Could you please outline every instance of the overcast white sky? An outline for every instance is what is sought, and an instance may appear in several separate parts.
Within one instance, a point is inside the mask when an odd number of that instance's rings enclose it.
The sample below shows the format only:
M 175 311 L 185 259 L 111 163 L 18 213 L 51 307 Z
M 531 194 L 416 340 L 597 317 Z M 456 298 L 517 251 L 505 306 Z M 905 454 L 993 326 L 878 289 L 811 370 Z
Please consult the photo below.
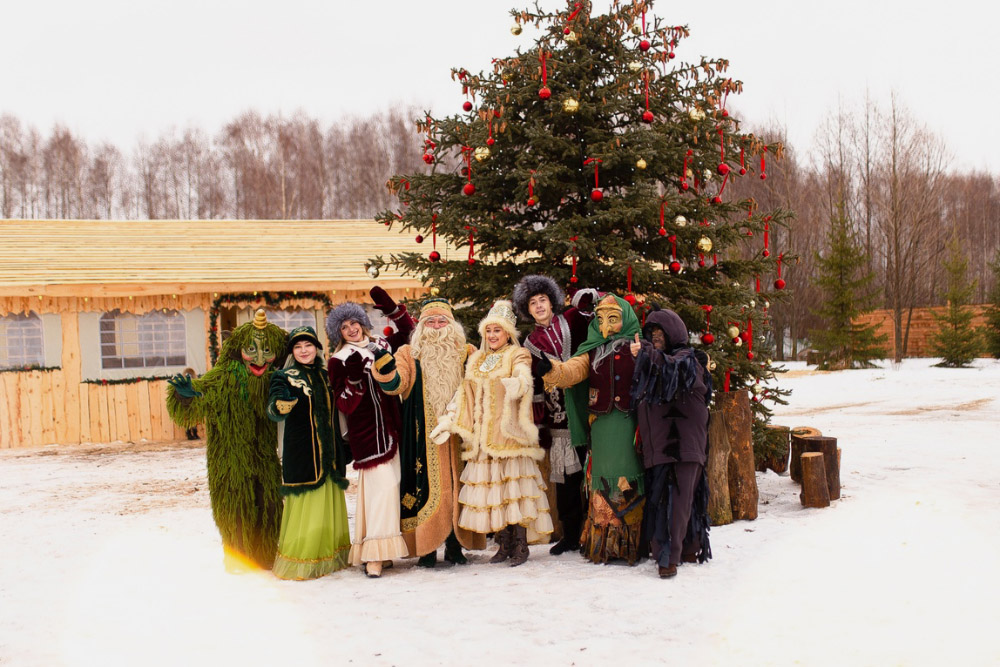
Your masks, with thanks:
M 453 64 L 477 71 L 529 41 L 535 30 L 529 27 L 519 39 L 511 36 L 509 10 L 511 0 L 430 0 L 426 2 L 334 0 L 9 0 L 4 3 L 2 45 L 6 59 L 0 70 L 0 109 L 48 132 L 54 122 L 61 122 L 93 142 L 107 138 L 127 151 L 142 134 L 150 139 L 171 126 L 197 125 L 213 133 L 237 114 L 251 108 L 266 113 L 302 111 L 327 123 L 342 114 L 364 114 L 395 104 L 416 104 L 440 115 L 457 111 L 463 98 L 448 74 Z M 912 113 L 945 140 L 957 169 L 1000 169 L 1000 135 L 995 118 L 1000 103 L 994 47 L 986 48 L 1000 17 L 1000 9 L 989 0 L 913 1 L 717 0 L 713 2 L 660 2 L 652 10 L 672 24 L 688 24 L 693 35 L 679 47 L 679 58 L 695 60 L 702 55 L 729 58 L 733 77 L 744 81 L 745 93 L 730 102 L 744 119 L 759 123 L 775 121 L 787 127 L 791 143 L 806 151 L 822 119 L 839 105 L 858 105 L 867 91 L 884 104 L 893 90 Z M 565 0 L 540 0 L 544 8 L 566 8 Z M 595 0 L 595 12 L 607 7 L 609 0 Z

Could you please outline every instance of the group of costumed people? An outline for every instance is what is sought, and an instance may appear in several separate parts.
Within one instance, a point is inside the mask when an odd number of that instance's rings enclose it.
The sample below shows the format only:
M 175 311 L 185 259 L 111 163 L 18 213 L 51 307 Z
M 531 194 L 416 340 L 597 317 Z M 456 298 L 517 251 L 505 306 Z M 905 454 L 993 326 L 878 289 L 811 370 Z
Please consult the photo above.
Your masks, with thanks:
M 397 559 L 416 557 L 420 566 L 434 567 L 442 544 L 446 562 L 466 564 L 464 549 L 482 550 L 491 534 L 498 548 L 489 562 L 521 565 L 530 557 L 529 544 L 548 543 L 555 527 L 546 491 L 553 482 L 561 537 L 549 550 L 556 555 L 579 550 L 595 564 L 620 559 L 631 565 L 651 554 L 662 578 L 673 577 L 681 563 L 705 562 L 711 555 L 708 537 L 706 458 L 711 379 L 705 354 L 690 347 L 686 327 L 674 311 L 654 309 L 642 324 L 625 299 L 589 289 L 577 291 L 569 308 L 560 287 L 547 276 L 524 276 L 509 300 L 498 300 L 479 323 L 480 347 L 471 345 L 448 300 L 436 297 L 424 300 L 415 319 L 378 286 L 371 290 L 372 302 L 393 324 L 390 335 L 377 337 L 363 305 L 349 302 L 337 305 L 326 317 L 329 360 L 313 327 L 300 327 L 286 334 L 258 311 L 253 321 L 237 328 L 222 346 L 219 363 L 201 378 L 173 377 L 167 399 L 170 415 L 181 427 L 206 424 L 209 493 L 228 564 L 250 562 L 284 579 L 313 579 L 354 564 L 375 579 Z M 347 464 L 358 473 L 357 499 L 352 542 L 345 500 Z M 534 326 L 521 345 L 517 317 Z

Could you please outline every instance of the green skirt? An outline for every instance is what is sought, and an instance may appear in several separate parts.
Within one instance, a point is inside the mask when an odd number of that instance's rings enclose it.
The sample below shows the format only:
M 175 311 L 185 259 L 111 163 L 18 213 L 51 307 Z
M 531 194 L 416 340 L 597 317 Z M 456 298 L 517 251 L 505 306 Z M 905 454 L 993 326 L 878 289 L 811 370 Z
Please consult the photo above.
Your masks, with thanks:
M 614 409 L 608 415 L 598 415 L 591 427 L 591 489 L 605 491 L 605 481 L 611 492 L 620 493 L 618 485 L 619 478 L 625 477 L 641 496 L 643 492 L 644 472 L 643 464 L 635 449 L 635 438 L 637 422 L 635 417 Z
M 282 579 L 301 580 L 318 578 L 347 566 L 351 543 L 344 491 L 328 477 L 322 487 L 302 493 L 286 496 L 279 537 L 278 552 L 273 568 L 274 575 Z

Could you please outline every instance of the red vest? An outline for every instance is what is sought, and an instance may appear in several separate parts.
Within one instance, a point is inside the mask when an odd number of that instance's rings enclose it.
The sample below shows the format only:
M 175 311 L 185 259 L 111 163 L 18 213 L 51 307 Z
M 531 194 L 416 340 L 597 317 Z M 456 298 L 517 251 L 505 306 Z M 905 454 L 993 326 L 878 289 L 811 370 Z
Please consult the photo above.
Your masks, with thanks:
M 597 414 L 608 414 L 614 408 L 626 413 L 631 412 L 631 401 L 630 392 L 634 367 L 634 359 L 631 354 L 628 339 L 619 339 L 611 344 L 612 352 L 601 357 L 595 368 L 594 359 L 607 348 L 603 346 L 589 351 L 591 366 L 589 377 L 589 394 L 588 405 L 590 412 Z

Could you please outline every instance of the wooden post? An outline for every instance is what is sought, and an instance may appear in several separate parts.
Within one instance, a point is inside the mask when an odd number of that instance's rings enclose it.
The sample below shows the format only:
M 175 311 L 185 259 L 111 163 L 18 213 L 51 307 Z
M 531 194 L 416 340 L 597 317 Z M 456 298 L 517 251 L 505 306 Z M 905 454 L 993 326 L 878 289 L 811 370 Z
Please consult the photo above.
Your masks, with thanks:
M 706 471 L 709 488 L 709 494 L 708 513 L 713 527 L 732 523 L 733 519 L 729 490 L 728 473 L 728 464 L 731 448 L 728 438 L 724 416 L 720 410 L 714 409 L 711 414 L 708 433 L 709 443 L 706 466 Z
M 822 435 L 820 430 L 812 427 L 803 427 L 799 426 L 792 429 L 790 433 L 790 448 L 791 452 L 789 472 L 792 480 L 797 483 L 801 483 L 802 476 L 801 471 L 801 456 L 806 450 L 803 438 L 813 436 L 818 436 Z
M 824 455 L 819 452 L 808 452 L 801 455 L 802 481 L 802 491 L 800 495 L 800 500 L 803 506 L 807 507 L 822 508 L 830 505 L 830 497 L 827 485 L 825 467 L 823 459 Z
M 753 520 L 757 518 L 758 490 L 757 486 L 752 441 L 752 417 L 747 389 L 717 394 L 716 402 L 725 421 L 727 435 L 731 449 L 728 462 L 728 478 L 730 499 L 734 520 Z
M 812 436 L 804 438 L 806 452 L 818 452 L 824 454 L 825 472 L 830 501 L 840 499 L 840 474 L 838 456 L 837 439 L 832 437 Z

